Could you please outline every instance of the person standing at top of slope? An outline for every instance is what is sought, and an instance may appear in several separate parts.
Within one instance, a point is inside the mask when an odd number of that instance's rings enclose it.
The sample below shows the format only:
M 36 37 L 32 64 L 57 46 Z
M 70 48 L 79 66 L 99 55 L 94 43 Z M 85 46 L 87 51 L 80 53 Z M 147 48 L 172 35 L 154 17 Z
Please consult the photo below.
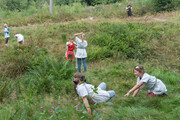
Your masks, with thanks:
M 135 93 L 131 96 L 135 97 L 138 93 L 140 89 L 141 88 L 146 87 L 148 90 L 147 96 L 152 97 L 156 96 L 160 96 L 167 95 L 166 91 L 167 93 L 167 91 L 166 87 L 162 81 L 158 79 L 154 76 L 148 75 L 150 74 L 145 73 L 145 70 L 143 66 L 135 66 L 134 69 L 134 73 L 137 78 L 137 84 L 130 90 L 128 90 L 130 91 L 123 96 L 127 96 L 131 95 L 129 94 L 133 92 Z
M 81 72 L 81 59 L 83 62 L 84 68 L 84 72 L 88 71 L 87 70 L 86 65 L 86 60 L 87 56 L 86 49 L 85 49 L 87 46 L 88 45 L 86 40 L 84 39 L 86 38 L 84 33 L 80 32 L 82 33 L 78 33 L 74 34 L 74 37 L 77 44 L 77 51 L 75 57 L 77 58 L 78 64 L 78 71 Z M 80 37 L 77 37 L 78 36 Z
M 132 6 L 130 5 L 130 1 L 128 5 L 126 8 L 128 17 L 131 16 L 132 16 Z

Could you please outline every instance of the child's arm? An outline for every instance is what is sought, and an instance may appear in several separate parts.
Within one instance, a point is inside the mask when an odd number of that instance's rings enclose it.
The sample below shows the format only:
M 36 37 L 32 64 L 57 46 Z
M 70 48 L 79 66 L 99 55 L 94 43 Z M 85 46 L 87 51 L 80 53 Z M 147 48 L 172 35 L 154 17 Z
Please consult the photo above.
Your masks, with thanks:
M 78 36 L 83 34 L 83 32 L 79 33 L 74 34 L 73 38 L 77 37 Z
M 135 90 L 132 96 L 135 97 L 136 97 L 136 96 L 138 93 L 140 89 L 141 88 L 139 88 Z
M 129 92 L 124 95 L 125 96 L 129 96 L 130 94 L 131 93 L 136 90 L 144 84 L 144 82 L 140 82 L 134 86 Z
M 67 46 L 71 43 L 69 42 L 67 42 L 66 45 Z
M 76 47 L 78 45 L 74 42 L 73 42 Z
M 86 108 L 89 114 L 90 113 L 91 115 L 91 110 L 87 99 L 85 96 L 83 99 L 82 97 L 83 103 L 84 103 Z

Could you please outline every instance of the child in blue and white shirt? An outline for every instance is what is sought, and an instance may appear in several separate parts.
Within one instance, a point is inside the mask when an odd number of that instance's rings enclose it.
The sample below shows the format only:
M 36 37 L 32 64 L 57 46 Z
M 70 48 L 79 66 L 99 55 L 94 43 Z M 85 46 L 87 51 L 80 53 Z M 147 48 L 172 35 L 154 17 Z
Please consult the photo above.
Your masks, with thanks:
M 5 41 L 5 45 L 8 45 L 8 41 L 10 36 L 9 32 L 9 28 L 6 23 L 5 25 L 4 23 L 4 33 Z

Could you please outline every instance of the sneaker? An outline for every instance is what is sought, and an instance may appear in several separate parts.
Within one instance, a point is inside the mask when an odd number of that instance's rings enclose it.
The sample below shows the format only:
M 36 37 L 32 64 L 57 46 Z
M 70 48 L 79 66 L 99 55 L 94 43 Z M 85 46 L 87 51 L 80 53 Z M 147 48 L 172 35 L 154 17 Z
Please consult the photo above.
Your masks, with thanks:
M 161 94 L 164 96 L 165 96 L 169 95 L 166 93 Z

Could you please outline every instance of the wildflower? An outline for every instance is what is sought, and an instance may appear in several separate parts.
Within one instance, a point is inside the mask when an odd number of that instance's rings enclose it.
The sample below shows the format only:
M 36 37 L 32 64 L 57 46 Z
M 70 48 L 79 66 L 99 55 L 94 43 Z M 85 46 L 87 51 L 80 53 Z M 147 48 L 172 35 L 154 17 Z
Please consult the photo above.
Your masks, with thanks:
M 56 107 L 52 106 L 52 110 L 53 109 Z
M 53 112 L 51 108 L 50 111 L 51 112 Z
M 102 118 L 99 119 L 102 120 Z
M 73 99 L 76 101 L 78 101 L 78 98 Z
M 77 106 L 76 110 L 80 109 L 78 108 Z
M 60 101 L 59 103 L 58 101 L 58 105 L 61 105 Z
M 42 105 L 41 107 L 40 105 L 40 109 L 43 109 Z

